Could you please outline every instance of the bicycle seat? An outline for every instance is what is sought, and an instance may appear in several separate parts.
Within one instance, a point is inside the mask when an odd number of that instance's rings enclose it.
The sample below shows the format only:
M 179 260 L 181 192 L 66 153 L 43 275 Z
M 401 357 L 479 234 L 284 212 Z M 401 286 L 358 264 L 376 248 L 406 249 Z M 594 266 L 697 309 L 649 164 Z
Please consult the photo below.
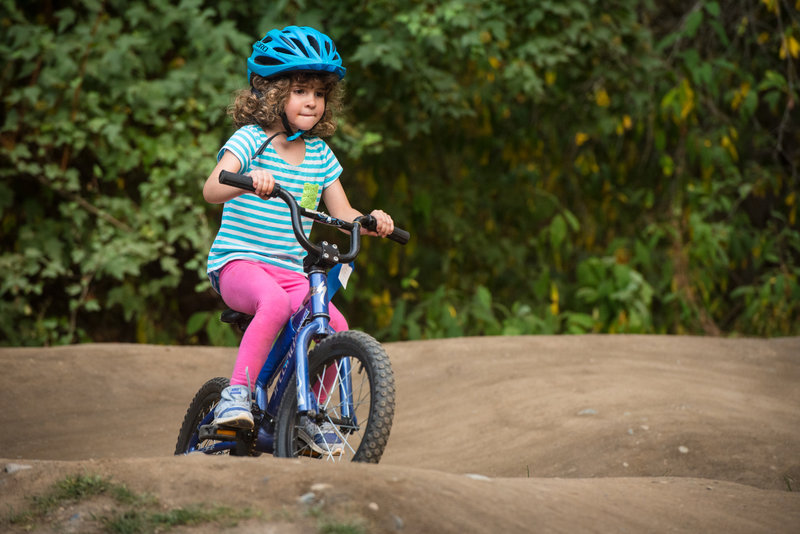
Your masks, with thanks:
M 244 330 L 249 324 L 253 317 L 252 315 L 247 314 L 228 308 L 221 313 L 220 320 L 225 323 L 234 324 L 238 326 Z

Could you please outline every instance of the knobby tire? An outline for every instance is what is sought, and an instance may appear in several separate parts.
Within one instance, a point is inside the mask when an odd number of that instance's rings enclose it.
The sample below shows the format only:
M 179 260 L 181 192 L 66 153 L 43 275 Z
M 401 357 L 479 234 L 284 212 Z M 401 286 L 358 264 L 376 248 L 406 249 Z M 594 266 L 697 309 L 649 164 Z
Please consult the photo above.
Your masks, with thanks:
M 190 452 L 192 441 L 197 441 L 198 427 L 203 418 L 211 412 L 220 400 L 222 391 L 229 385 L 229 378 L 217 377 L 206 382 L 198 391 L 191 402 L 183 421 L 179 434 L 176 446 L 175 454 L 178 455 Z M 194 448 L 199 448 L 204 445 L 201 443 L 196 443 Z
M 343 358 L 349 358 L 351 365 L 351 378 L 357 424 L 349 427 L 343 426 L 338 430 L 346 443 L 342 456 L 329 456 L 333 460 L 378 463 L 387 444 L 393 420 L 395 400 L 395 387 L 393 374 L 387 354 L 378 342 L 366 333 L 355 331 L 344 331 L 327 337 L 317 344 L 309 354 L 309 377 L 312 385 L 322 378 L 328 365 L 340 365 Z M 284 457 L 313 456 L 310 450 L 296 435 L 300 417 L 297 413 L 296 383 L 292 383 L 285 392 L 277 416 L 275 427 L 275 456 Z M 320 402 L 323 418 L 334 423 L 341 420 L 339 406 L 338 375 L 335 383 L 327 393 L 327 403 Z

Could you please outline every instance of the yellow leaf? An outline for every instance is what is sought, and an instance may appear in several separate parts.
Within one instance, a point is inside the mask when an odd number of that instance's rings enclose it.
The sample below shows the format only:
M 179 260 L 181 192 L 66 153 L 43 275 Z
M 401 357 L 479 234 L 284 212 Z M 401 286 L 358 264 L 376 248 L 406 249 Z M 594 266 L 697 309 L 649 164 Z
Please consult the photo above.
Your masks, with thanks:
M 603 107 L 608 107 L 610 104 L 610 99 L 608 94 L 605 89 L 601 89 L 595 92 L 595 100 L 598 106 Z
M 768 42 L 770 37 L 769 33 L 765 32 L 761 32 L 763 33 L 760 33 L 757 39 L 758 44 L 764 45 L 763 44 L 767 42 Z
M 735 93 L 732 101 L 731 106 L 733 110 L 737 110 L 748 94 L 750 90 L 750 83 L 746 82 L 741 84 L 740 89 Z
M 622 135 L 626 130 L 630 130 L 632 127 L 632 120 L 630 116 L 626 114 L 622 117 L 621 121 L 617 124 L 616 131 L 618 135 Z
M 725 145 L 733 160 L 734 161 L 738 161 L 738 152 L 734 144 L 729 142 Z M 724 139 L 728 139 L 726 136 Z
M 793 36 L 789 36 L 788 41 L 789 45 L 788 46 L 790 55 L 794 58 L 797 59 L 800 54 L 800 44 Z
M 800 43 L 792 36 L 784 36 L 782 40 L 780 49 L 779 54 L 780 59 L 786 59 L 788 55 L 796 59 L 800 54 Z
M 490 65 L 495 69 L 498 69 L 500 65 L 500 60 L 496 57 L 490 57 L 489 60 Z
M 553 316 L 557 316 L 559 312 L 559 294 L 557 286 L 554 284 L 552 284 L 550 293 L 551 301 L 550 310 Z
M 681 119 L 685 119 L 694 108 L 694 92 L 691 87 L 688 80 L 684 79 L 682 83 L 683 100 L 680 115 Z
M 554 84 L 556 81 L 556 73 L 553 71 L 547 71 L 545 74 L 545 80 L 546 84 L 550 86 Z
M 778 0 L 762 0 L 762 2 L 766 7 L 768 11 L 772 12 L 777 15 L 779 9 Z
M 579 146 L 583 145 L 589 138 L 590 137 L 586 134 L 582 132 L 578 132 L 575 136 L 575 143 L 578 147 Z

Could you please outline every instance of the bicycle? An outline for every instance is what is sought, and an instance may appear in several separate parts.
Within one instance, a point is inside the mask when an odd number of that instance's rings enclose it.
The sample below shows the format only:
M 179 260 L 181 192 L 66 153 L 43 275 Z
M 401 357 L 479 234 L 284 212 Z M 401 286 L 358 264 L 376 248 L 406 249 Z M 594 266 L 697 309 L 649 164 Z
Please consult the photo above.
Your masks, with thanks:
M 276 184 L 270 197 L 277 197 L 289 206 L 294 234 L 308 254 L 303 263 L 309 282 L 309 292 L 303 305 L 292 315 L 275 341 L 264 366 L 257 376 L 251 397 L 254 429 L 245 430 L 213 426 L 213 411 L 230 379 L 222 377 L 212 378 L 200 388 L 189 405 L 180 430 L 175 455 L 197 453 L 254 456 L 269 452 L 278 457 L 305 456 L 337 461 L 347 460 L 378 463 L 387 444 L 393 419 L 395 399 L 394 378 L 388 354 L 371 335 L 357 331 L 334 332 L 329 324 L 328 307 L 330 300 L 346 280 L 353 261 L 360 252 L 360 228 L 374 229 L 376 222 L 369 214 L 348 222 L 300 206 L 290 192 Z M 313 450 L 297 436 L 306 416 L 318 424 L 330 422 L 344 447 L 335 451 L 326 445 L 324 454 Z M 350 249 L 343 255 L 337 245 L 323 241 L 313 244 L 302 231 L 301 216 L 350 233 Z M 249 176 L 222 171 L 219 182 L 253 192 L 254 188 Z M 221 320 L 238 326 L 243 333 L 253 316 L 228 309 L 222 313 Z M 411 235 L 397 227 L 389 238 L 401 244 L 407 243 Z

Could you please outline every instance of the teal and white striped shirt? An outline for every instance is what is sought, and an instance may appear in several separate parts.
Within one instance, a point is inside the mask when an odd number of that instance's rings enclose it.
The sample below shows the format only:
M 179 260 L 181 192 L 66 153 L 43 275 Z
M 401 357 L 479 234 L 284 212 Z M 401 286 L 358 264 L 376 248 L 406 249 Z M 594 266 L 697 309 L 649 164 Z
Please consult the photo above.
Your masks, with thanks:
M 219 272 L 226 263 L 238 259 L 261 261 L 298 272 L 303 272 L 302 261 L 306 254 L 293 234 L 289 209 L 281 199 L 264 200 L 254 194 L 246 193 L 224 203 L 221 226 L 211 247 L 208 259 L 207 272 L 214 289 L 219 292 Z M 340 177 L 342 167 L 328 145 L 320 138 L 305 138 L 305 158 L 299 166 L 289 165 L 279 157 L 270 143 L 260 155 L 254 156 L 268 136 L 257 124 L 241 127 L 223 146 L 218 155 L 219 160 L 227 149 L 241 162 L 240 173 L 245 174 L 256 168 L 264 169 L 271 173 L 280 186 L 292 193 L 299 203 L 305 194 L 315 200 L 313 207 L 304 202 L 304 207 L 317 209 L 324 189 Z M 303 222 L 305 234 L 309 236 L 313 222 L 305 218 Z

